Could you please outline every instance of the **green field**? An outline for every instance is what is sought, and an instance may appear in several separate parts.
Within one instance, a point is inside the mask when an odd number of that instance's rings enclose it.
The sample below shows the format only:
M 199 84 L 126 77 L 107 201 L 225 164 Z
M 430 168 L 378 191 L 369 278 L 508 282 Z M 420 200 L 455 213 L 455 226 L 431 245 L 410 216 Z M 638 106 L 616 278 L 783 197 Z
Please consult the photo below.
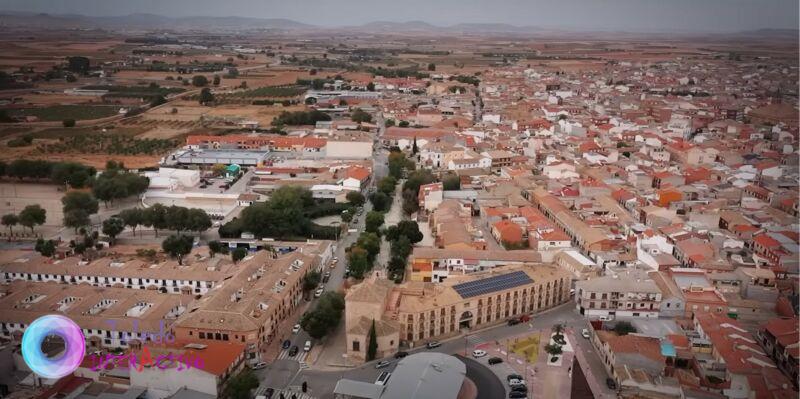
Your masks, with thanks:
M 38 108 L 27 108 L 10 110 L 10 113 L 15 116 L 35 116 L 41 121 L 62 121 L 67 119 L 82 120 L 98 119 L 112 116 L 117 114 L 119 110 L 119 106 L 85 105 L 55 105 L 51 106 Z
M 292 85 L 286 86 L 267 86 L 232 94 L 231 97 L 247 98 L 266 97 L 273 97 L 271 98 L 279 97 L 281 98 L 298 96 L 306 92 L 306 88 Z

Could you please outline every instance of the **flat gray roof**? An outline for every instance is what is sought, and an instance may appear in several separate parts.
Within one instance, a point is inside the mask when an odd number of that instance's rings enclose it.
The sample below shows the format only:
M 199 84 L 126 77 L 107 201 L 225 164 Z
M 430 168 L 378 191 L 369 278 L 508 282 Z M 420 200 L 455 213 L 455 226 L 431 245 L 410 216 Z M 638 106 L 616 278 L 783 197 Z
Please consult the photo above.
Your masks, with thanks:
M 458 396 L 466 374 L 466 365 L 454 356 L 433 352 L 424 352 L 407 356 L 399 362 L 387 384 L 381 399 L 454 399 Z
M 368 399 L 379 399 L 384 386 L 365 382 L 346 379 L 342 379 L 337 382 L 333 393 L 336 395 L 344 395 L 348 397 Z

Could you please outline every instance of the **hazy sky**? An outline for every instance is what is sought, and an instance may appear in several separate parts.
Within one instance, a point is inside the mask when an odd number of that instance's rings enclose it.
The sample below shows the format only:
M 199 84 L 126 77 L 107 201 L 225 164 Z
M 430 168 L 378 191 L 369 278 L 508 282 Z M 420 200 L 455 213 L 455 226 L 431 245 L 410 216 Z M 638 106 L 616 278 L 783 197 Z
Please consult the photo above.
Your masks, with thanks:
M 132 13 L 150 13 L 168 16 L 242 16 L 272 18 L 286 18 L 306 23 L 329 26 L 355 25 L 379 20 L 396 22 L 416 20 L 442 25 L 449 25 L 463 22 L 502 23 L 560 28 L 641 31 L 736 31 L 767 28 L 798 28 L 798 0 L 1 0 L 0 10 L 38 12 L 57 14 L 70 13 L 97 16 L 124 15 Z

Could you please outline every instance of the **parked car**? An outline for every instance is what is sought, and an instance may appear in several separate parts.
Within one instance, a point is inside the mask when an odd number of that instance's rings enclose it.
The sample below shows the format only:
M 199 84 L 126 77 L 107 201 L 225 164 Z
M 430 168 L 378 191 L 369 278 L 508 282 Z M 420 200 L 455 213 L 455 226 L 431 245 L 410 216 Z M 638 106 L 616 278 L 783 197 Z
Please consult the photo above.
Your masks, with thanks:
M 437 348 L 437 347 L 441 346 L 441 343 L 437 341 L 431 341 L 426 344 L 426 348 L 429 349 Z
M 291 341 L 289 340 L 284 340 L 282 344 L 282 349 L 289 349 L 291 345 Z
M 301 329 L 301 325 L 299 324 L 295 324 L 292 329 L 292 333 L 294 334 L 298 333 Z
M 514 387 L 512 386 L 525 385 L 524 379 L 520 378 L 518 379 L 510 379 L 508 382 L 509 386 Z
M 615 390 L 617 389 L 617 385 L 615 381 L 611 378 L 607 378 L 606 380 L 606 384 L 609 389 Z
M 488 362 L 489 365 L 493 365 L 503 363 L 503 359 L 502 359 L 498 357 L 491 357 L 493 358 L 489 358 L 487 362 Z
M 311 350 L 312 346 L 312 345 L 311 341 L 306 341 L 304 345 L 304 351 L 307 352 Z
M 483 350 L 475 350 L 472 352 L 472 356 L 475 358 L 479 358 L 487 355 L 487 352 Z
M 521 321 L 517 318 L 512 318 L 507 321 L 507 325 L 509 326 L 513 326 L 519 324 L 520 324 Z
M 528 389 L 526 385 L 522 384 L 518 384 L 514 385 L 511 385 L 510 388 L 512 392 L 527 392 Z
M 512 380 L 519 380 L 517 381 L 524 380 L 524 379 L 521 375 L 517 374 L 511 374 L 507 375 L 507 382 L 510 384 Z
M 375 365 L 375 368 L 378 369 L 383 368 L 391 364 L 391 362 L 387 360 L 382 360 Z
M 324 288 L 321 287 L 316 290 L 314 294 L 314 297 L 317 298 L 321 297 L 322 293 L 324 292 Z
M 250 367 L 254 370 L 257 370 L 262 369 L 267 367 L 267 363 L 265 362 L 259 362 Z
M 520 316 L 520 322 L 526 322 L 530 321 L 531 317 L 527 314 L 525 315 Z
M 375 382 L 376 385 L 380 385 L 382 386 L 386 384 L 392 373 L 388 372 L 382 372 L 378 377 L 376 381 Z
M 581 335 L 582 337 L 587 339 L 590 338 L 589 330 L 585 328 L 583 329 L 582 330 Z
M 394 358 L 398 359 L 403 358 L 409 355 L 408 354 L 408 353 L 404 351 L 398 351 L 394 356 Z
M 613 321 L 614 319 L 614 315 L 602 315 L 604 316 L 600 316 L 599 319 L 601 321 Z
M 292 357 L 296 355 L 299 351 L 299 350 L 298 346 L 294 345 L 296 346 L 292 346 L 288 353 L 289 357 Z
M 523 399 L 527 398 L 527 392 L 515 391 L 510 391 L 509 394 L 508 398 L 515 399 Z

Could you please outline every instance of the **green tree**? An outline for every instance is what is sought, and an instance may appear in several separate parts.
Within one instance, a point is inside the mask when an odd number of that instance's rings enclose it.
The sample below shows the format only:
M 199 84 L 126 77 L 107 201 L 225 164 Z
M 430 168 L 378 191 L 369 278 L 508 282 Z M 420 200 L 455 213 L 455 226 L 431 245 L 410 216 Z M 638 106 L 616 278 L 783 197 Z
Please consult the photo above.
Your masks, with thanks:
M 63 223 L 65 227 L 69 227 L 73 228 L 77 232 L 79 228 L 81 228 L 90 225 L 90 214 L 82 209 L 71 209 L 64 212 L 63 217 Z
M 183 257 L 191 252 L 193 245 L 193 239 L 191 236 L 181 235 L 169 235 L 162 243 L 162 249 L 172 257 L 177 258 L 179 265 L 182 265 L 182 261 Z
M 208 85 L 208 80 L 205 76 L 201 75 L 195 75 L 194 77 L 193 75 L 191 82 L 193 86 L 198 87 L 203 87 Z
M 375 211 L 371 211 L 367 213 L 365 221 L 365 231 L 374 233 L 378 232 L 380 227 L 384 222 L 384 217 L 383 213 Z
M 620 321 L 615 324 L 613 331 L 619 335 L 627 335 L 631 333 L 636 333 L 637 329 L 629 322 L 625 321 Z
M 443 189 L 448 191 L 453 190 L 460 190 L 460 176 L 453 174 L 449 174 L 445 176 L 442 182 L 443 184 Z
M 37 204 L 33 205 L 28 205 L 20 212 L 18 220 L 19 224 L 26 227 L 30 228 L 32 233 L 35 226 L 43 225 L 46 221 L 46 210 Z
M 369 198 L 374 210 L 381 212 L 386 211 L 390 208 L 391 204 L 391 198 L 386 194 L 377 190 L 376 192 L 372 193 Z
M 19 217 L 15 214 L 6 214 L 4 215 L 3 215 L 1 220 L 2 224 L 8 228 L 9 230 L 9 234 L 13 234 L 13 227 L 17 225 L 19 222 Z
M 556 356 L 561 354 L 563 353 L 562 346 L 557 344 L 547 344 L 545 347 L 545 351 L 552 356 Z
M 344 295 L 337 292 L 325 292 L 319 299 L 315 308 L 305 313 L 302 318 L 300 323 L 304 330 L 313 338 L 320 339 L 331 332 L 335 330 L 339 323 L 345 306 Z
M 203 88 L 201 91 L 199 98 L 199 103 L 202 105 L 209 105 L 215 102 L 215 97 L 209 88 Z
M 375 321 L 373 318 L 371 327 L 367 339 L 368 339 L 368 343 L 366 357 L 366 361 L 371 361 L 376 358 L 378 346 L 377 341 Z
M 126 226 L 131 228 L 135 238 L 136 228 L 140 225 L 144 224 L 144 220 L 145 216 L 143 210 L 136 208 L 132 208 L 123 210 L 119 214 L 119 219 L 120 217 Z
M 366 87 L 368 91 L 375 91 L 375 84 L 373 82 L 369 82 Z
M 390 253 L 392 257 L 397 258 L 404 260 L 408 257 L 412 250 L 412 245 L 409 239 L 405 236 L 400 236 L 398 239 L 391 241 Z
M 307 293 L 315 289 L 319 284 L 321 280 L 321 274 L 317 271 L 312 271 L 308 273 L 303 277 L 303 284 L 302 288 L 304 293 Z
M 217 86 L 221 83 L 221 79 L 219 75 L 214 75 L 213 78 L 213 83 L 211 83 L 215 86 Z
M 151 100 L 149 104 L 151 108 L 159 106 L 164 104 L 167 102 L 166 98 L 162 95 L 155 95 Z
M 170 226 L 167 223 L 167 215 L 168 211 L 166 207 L 161 204 L 154 204 L 143 213 L 143 225 L 154 228 L 155 236 L 158 237 L 158 231 L 161 230 L 166 229 Z
M 436 69 L 436 65 L 433 63 L 429 63 L 427 67 L 427 70 L 430 71 L 435 71 Z
M 84 211 L 88 214 L 94 214 L 98 212 L 99 208 L 99 203 L 91 194 L 84 192 L 74 191 L 66 194 L 61 200 L 64 212 L 76 209 L 80 209 Z
M 211 257 L 215 257 L 215 254 L 220 253 L 225 254 L 229 252 L 229 251 L 228 247 L 219 241 L 217 240 L 213 240 L 208 243 L 209 251 Z
M 238 374 L 230 378 L 225 386 L 224 393 L 224 397 L 231 399 L 247 399 L 251 398 L 251 391 L 258 387 L 259 383 L 258 379 L 250 369 L 246 368 Z
M 386 176 L 378 182 L 377 187 L 378 191 L 384 193 L 389 196 L 393 196 L 395 188 L 397 184 L 397 180 L 391 176 Z
M 125 223 L 123 219 L 119 217 L 112 217 L 107 219 L 102 222 L 102 232 L 111 238 L 111 243 L 112 245 L 116 242 L 116 237 L 123 231 L 125 227 Z
M 415 135 L 413 139 L 412 150 L 412 154 L 417 154 L 419 150 L 417 143 L 416 137 Z
M 350 223 L 352 221 L 353 217 L 353 212 L 348 210 L 346 210 L 342 212 L 341 215 L 342 222 L 346 223 Z
M 381 240 L 377 233 L 369 232 L 365 232 L 360 234 L 355 244 L 355 245 L 364 249 L 367 251 L 370 267 L 380 250 Z
M 409 162 L 403 153 L 398 151 L 396 152 L 394 151 L 389 154 L 388 161 L 389 175 L 396 179 L 400 179 L 402 177 L 403 173 L 409 166 Z
M 356 108 L 352 114 L 351 116 L 351 120 L 358 123 L 371 123 L 372 121 L 372 116 L 368 113 L 364 111 L 360 108 Z
M 346 198 L 349 203 L 356 207 L 361 206 L 365 203 L 366 200 L 364 196 L 361 192 L 356 191 L 352 191 L 347 193 Z
M 402 220 L 397 225 L 386 228 L 386 240 L 393 241 L 398 239 L 401 237 L 405 237 L 413 244 L 420 242 L 424 237 L 422 233 L 419 229 L 419 226 L 417 222 L 410 220 Z
M 56 248 L 55 241 L 51 240 L 46 240 L 39 238 L 36 243 L 34 248 L 36 252 L 40 253 L 43 256 L 48 257 L 52 257 L 55 253 Z
M 371 269 L 370 263 L 368 259 L 368 255 L 366 250 L 360 247 L 352 247 L 348 253 L 348 262 L 351 276 L 358 279 L 363 278 L 364 274 Z
M 231 251 L 232 262 L 237 263 L 243 259 L 247 256 L 247 249 L 240 247 L 239 247 Z

